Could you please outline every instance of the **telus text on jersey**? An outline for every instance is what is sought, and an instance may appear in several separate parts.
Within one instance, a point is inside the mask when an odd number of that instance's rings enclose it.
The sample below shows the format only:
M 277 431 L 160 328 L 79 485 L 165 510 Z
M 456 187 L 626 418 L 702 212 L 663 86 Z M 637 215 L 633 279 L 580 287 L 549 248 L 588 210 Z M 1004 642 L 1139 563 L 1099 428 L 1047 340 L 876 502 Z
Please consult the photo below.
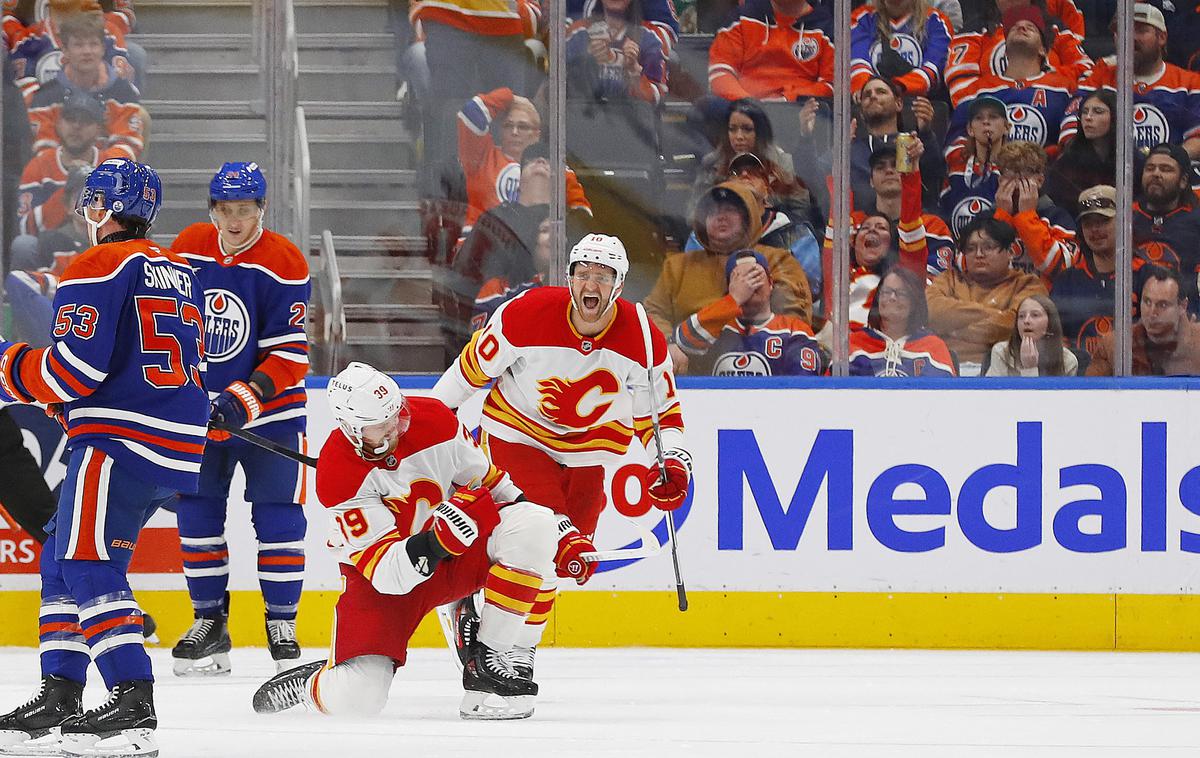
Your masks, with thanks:
M 192 298 L 193 284 L 192 277 L 171 265 L 155 265 L 148 261 L 143 263 L 144 282 L 147 287 L 158 289 L 173 290 L 188 298 Z

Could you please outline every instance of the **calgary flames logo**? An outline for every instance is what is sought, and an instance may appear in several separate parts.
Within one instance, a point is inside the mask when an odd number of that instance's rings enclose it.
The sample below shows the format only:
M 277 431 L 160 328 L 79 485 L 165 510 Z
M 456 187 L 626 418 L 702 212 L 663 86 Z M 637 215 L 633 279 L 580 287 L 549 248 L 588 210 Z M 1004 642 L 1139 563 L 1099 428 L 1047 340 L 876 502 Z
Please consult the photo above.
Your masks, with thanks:
M 620 383 L 614 375 L 605 369 L 599 369 L 576 381 L 571 381 L 555 377 L 539 381 L 537 386 L 540 395 L 539 410 L 545 419 L 562 426 L 572 428 L 586 428 L 597 422 L 611 406 L 613 400 L 603 400 L 605 396 L 616 395 L 620 389 Z M 582 407 L 589 395 L 594 392 L 598 393 L 590 410 L 585 413 Z

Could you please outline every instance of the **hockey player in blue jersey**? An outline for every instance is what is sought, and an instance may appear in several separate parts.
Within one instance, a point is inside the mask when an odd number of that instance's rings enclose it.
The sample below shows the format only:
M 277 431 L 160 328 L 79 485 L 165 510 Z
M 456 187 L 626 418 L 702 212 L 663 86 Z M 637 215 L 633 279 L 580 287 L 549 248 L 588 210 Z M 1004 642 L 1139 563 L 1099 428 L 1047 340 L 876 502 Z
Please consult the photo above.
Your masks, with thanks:
M 194 273 L 183 259 L 145 239 L 162 203 L 161 181 L 151 168 L 120 157 L 102 162 L 87 179 L 75 208 L 87 219 L 91 247 L 70 264 L 62 276 L 54 300 L 54 343 L 43 349 L 0 339 L 0 402 L 44 403 L 66 426 L 70 458 L 58 505 L 41 558 L 40 661 L 43 681 L 37 694 L 26 704 L 0 718 L 0 752 L 106 756 L 157 756 L 151 663 L 143 647 L 143 617 L 125 576 L 141 529 L 162 499 L 197 488 L 208 417 L 203 371 L 202 294 Z M 88 662 L 94 662 L 111 694 L 101 705 L 84 713 L 81 702 Z
M 204 291 L 208 378 L 214 427 L 245 428 L 299 452 L 304 449 L 306 395 L 303 383 L 308 367 L 308 347 L 304 326 L 310 287 L 306 257 L 287 239 L 262 227 L 267 187 L 263 175 L 255 163 L 225 163 L 210 182 L 210 222 L 196 223 L 181 232 L 171 247 L 193 266 Z M 182 495 L 176 509 L 183 552 L 183 568 L 197 620 L 173 649 L 177 676 L 229 673 L 228 585 L 229 561 L 225 533 L 227 498 L 235 466 L 242 466 L 258 545 L 258 575 L 266 611 L 267 640 L 272 657 L 281 668 L 301 655 L 295 634 L 295 620 L 302 587 L 306 522 L 302 507 L 305 497 L 305 467 L 217 430 L 211 431 L 196 495 Z

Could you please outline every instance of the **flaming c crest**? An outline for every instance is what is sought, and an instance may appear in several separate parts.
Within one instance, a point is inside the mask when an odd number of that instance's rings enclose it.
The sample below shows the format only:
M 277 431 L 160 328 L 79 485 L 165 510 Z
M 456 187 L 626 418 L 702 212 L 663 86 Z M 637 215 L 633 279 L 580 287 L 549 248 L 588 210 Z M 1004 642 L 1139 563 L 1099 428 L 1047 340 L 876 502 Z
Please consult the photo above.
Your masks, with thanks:
M 601 400 L 604 396 L 618 394 L 621 385 L 614 375 L 605 369 L 599 369 L 574 382 L 557 377 L 553 377 L 539 381 L 537 386 L 540 395 L 539 410 L 546 419 L 562 426 L 573 428 L 586 428 L 595 423 L 612 405 L 612 400 Z M 594 391 L 598 392 L 597 403 L 584 415 L 580 407 L 586 397 Z

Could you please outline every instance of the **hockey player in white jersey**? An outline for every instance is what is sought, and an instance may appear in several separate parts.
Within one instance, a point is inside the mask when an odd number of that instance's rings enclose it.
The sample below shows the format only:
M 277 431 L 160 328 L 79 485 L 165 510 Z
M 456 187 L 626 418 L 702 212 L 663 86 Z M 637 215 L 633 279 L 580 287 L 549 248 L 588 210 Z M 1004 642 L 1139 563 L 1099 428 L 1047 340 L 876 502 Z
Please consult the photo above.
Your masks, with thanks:
M 543 584 L 554 577 L 557 519 L 549 509 L 528 502 L 506 473 L 494 466 L 453 413 L 434 398 L 406 398 L 391 378 L 363 363 L 352 363 L 329 382 L 328 399 L 338 425 L 319 452 L 316 494 L 335 522 L 328 542 L 339 562 L 344 588 L 335 608 L 334 635 L 329 659 L 285 671 L 263 685 L 253 697 L 255 711 L 271 713 L 301 704 L 330 715 L 378 714 L 385 704 L 394 671 L 405 663 L 409 639 L 428 611 L 482 588 L 487 600 L 463 672 L 464 695 L 459 714 L 469 719 L 510 719 L 531 716 L 538 687 L 506 666 L 505 654 L 516 645 L 534 646 L 542 628 L 525 624 Z
M 544 287 L 528 291 L 501 306 L 439 380 L 431 394 L 454 409 L 494 379 L 483 406 L 480 440 L 494 464 L 507 471 L 529 499 L 560 513 L 558 575 L 586 583 L 596 566 L 581 559 L 594 548 L 591 541 L 605 503 L 604 466 L 618 462 L 636 436 L 655 459 L 659 454 L 651 419 L 651 407 L 659 411 L 666 478 L 657 465 L 646 468 L 643 478 L 649 501 L 660 510 L 674 510 L 686 499 L 691 472 L 691 457 L 684 444 L 683 423 L 665 338 L 650 321 L 654 387 L 649 386 L 644 335 L 634 305 L 619 298 L 628 268 L 626 249 L 618 238 L 595 233 L 578 242 L 569 255 L 569 287 Z M 457 603 L 452 614 L 460 646 L 470 640 L 475 618 L 472 601 Z M 526 623 L 543 625 L 555 598 L 555 578 L 549 576 Z M 517 645 L 509 655 L 509 662 L 520 675 L 532 678 L 534 649 Z

